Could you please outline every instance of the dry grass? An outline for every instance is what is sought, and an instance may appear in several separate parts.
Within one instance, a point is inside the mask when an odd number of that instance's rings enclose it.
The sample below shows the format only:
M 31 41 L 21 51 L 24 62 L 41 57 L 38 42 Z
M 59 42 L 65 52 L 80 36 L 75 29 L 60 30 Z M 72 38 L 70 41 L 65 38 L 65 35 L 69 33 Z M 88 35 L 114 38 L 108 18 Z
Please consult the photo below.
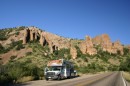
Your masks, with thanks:
M 123 76 L 129 83 L 130 81 L 130 72 L 123 72 Z
M 30 76 L 25 76 L 27 77 L 23 77 L 17 80 L 16 82 L 19 83 L 30 81 L 34 80 L 34 77 Z

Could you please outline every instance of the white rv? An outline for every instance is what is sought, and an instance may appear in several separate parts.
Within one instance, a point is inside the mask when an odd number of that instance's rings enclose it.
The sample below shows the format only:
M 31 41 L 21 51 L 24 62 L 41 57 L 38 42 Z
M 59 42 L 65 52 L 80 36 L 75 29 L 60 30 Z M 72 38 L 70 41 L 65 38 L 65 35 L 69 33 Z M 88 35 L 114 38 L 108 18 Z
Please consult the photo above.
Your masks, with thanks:
M 76 71 L 74 69 L 73 63 L 65 60 L 64 59 L 60 59 L 58 60 L 53 60 L 49 62 L 48 62 L 47 66 L 44 70 L 45 79 L 47 80 L 52 79 L 58 79 L 59 80 L 67 78 L 75 77 L 76 75 Z

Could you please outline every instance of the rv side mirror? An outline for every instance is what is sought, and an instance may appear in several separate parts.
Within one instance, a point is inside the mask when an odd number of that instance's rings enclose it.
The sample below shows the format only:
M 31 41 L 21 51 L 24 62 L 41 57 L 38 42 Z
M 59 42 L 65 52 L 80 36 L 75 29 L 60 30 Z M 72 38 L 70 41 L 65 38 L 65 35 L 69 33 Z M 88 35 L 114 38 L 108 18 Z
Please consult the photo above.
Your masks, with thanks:
M 47 71 L 49 71 L 48 67 L 47 66 L 44 70 L 44 75 L 46 75 Z

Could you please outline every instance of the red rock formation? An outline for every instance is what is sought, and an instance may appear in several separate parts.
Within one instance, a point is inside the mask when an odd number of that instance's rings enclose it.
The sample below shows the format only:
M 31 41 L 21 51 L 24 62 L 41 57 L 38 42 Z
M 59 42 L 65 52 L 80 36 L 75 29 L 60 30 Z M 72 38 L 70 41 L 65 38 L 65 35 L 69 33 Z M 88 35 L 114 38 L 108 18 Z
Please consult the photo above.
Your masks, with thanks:
M 28 27 L 29 33 L 28 33 L 26 28 L 25 30 L 23 40 L 23 44 L 26 44 L 27 43 L 27 39 L 28 37 L 30 41 L 37 40 L 39 40 L 40 44 L 43 46 L 47 44 L 49 46 L 50 50 L 51 54 L 52 53 L 56 50 L 60 50 L 62 48 L 70 48 L 70 40 L 57 35 L 49 33 L 49 32 L 42 31 L 35 27 Z M 38 39 L 39 38 L 41 39 Z
M 88 54 L 92 55 L 97 53 L 97 51 L 93 46 L 92 39 L 88 36 L 87 35 L 85 41 L 81 42 L 79 46 L 82 53 L 84 54 L 88 53 Z
M 48 45 L 50 49 L 51 54 L 52 53 L 56 50 L 59 50 L 63 48 L 70 48 L 70 39 L 64 38 L 60 36 L 54 34 L 39 30 L 38 28 L 34 27 L 30 27 L 27 29 L 25 29 L 24 34 L 23 40 L 23 44 L 26 44 L 28 40 L 32 40 L 31 41 L 35 40 L 39 40 L 39 41 L 42 46 Z M 111 42 L 110 38 L 107 34 L 103 34 L 100 36 L 96 36 L 96 37 L 92 39 L 88 36 L 86 36 L 86 39 L 79 44 L 79 47 L 82 53 L 84 54 L 88 53 L 88 54 L 92 55 L 97 53 L 97 51 L 94 47 L 93 44 L 97 45 L 101 45 L 101 46 L 103 50 L 104 51 L 108 51 L 110 53 L 115 53 L 115 54 L 119 52 L 120 52 L 122 56 L 123 54 L 123 47 L 120 43 L 119 41 L 114 43 Z M 69 53 L 71 53 L 74 59 L 75 57 L 76 59 L 76 50 L 74 47 L 71 47 L 71 52 Z M 75 54 L 72 54 L 72 52 L 74 52 Z M 38 39 L 39 38 L 41 39 Z
M 101 46 L 104 52 L 105 51 L 109 51 L 107 52 L 117 54 L 118 50 L 122 56 L 123 54 L 123 47 L 120 43 L 119 41 L 118 41 L 114 43 L 111 42 L 110 37 L 106 34 L 102 34 L 101 36 L 97 36 L 94 38 L 93 39 L 93 43 L 96 45 L 101 45 Z
M 29 36 L 29 29 L 24 29 L 24 33 L 22 34 L 24 34 L 23 39 L 23 44 L 26 44 L 28 40 Z
M 75 47 L 71 46 L 70 50 L 70 54 L 74 60 L 75 59 L 77 58 L 77 49 Z
M 116 41 L 116 43 L 115 41 L 113 47 L 115 48 L 116 52 L 116 53 L 120 53 L 122 56 L 124 54 L 123 50 L 123 46 L 121 45 L 120 41 Z

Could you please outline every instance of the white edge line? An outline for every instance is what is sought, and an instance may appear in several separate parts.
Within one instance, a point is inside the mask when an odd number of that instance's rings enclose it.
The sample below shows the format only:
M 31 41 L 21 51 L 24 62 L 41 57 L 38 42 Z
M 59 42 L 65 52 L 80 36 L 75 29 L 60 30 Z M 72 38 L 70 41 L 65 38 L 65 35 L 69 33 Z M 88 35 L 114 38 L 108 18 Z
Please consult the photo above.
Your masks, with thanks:
M 127 86 L 125 81 L 123 77 L 123 73 L 121 71 L 121 74 L 124 86 Z

